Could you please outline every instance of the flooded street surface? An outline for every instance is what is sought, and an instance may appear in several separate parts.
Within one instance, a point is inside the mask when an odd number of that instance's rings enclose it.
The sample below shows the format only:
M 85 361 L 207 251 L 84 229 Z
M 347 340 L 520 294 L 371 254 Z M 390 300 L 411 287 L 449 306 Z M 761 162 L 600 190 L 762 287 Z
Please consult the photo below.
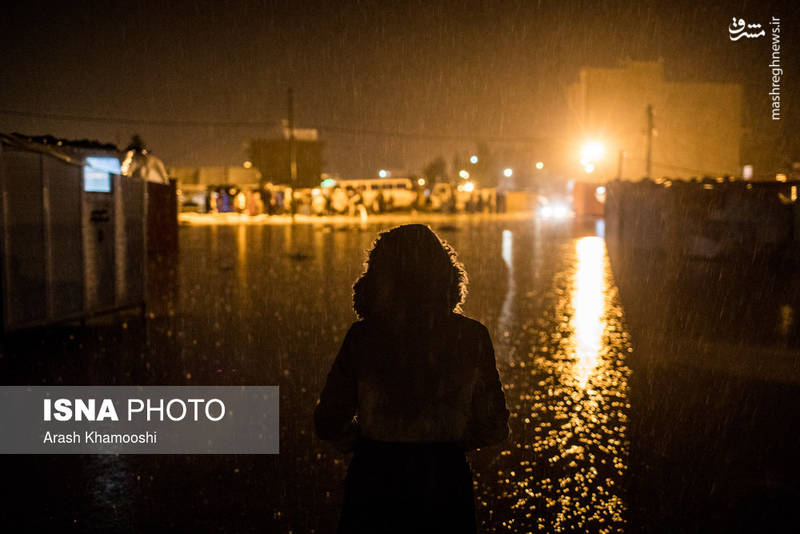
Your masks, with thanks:
M 741 373 L 731 378 L 716 366 L 688 367 L 668 360 L 676 347 L 663 345 L 691 323 L 700 333 L 685 336 L 708 343 L 758 344 L 760 354 L 770 354 L 776 338 L 783 358 L 796 361 L 796 292 L 783 286 L 763 289 L 751 302 L 731 293 L 726 311 L 734 317 L 756 317 L 785 334 L 764 337 L 762 325 L 748 339 L 735 319 L 713 317 L 708 300 L 664 306 L 656 283 L 634 279 L 617 285 L 603 238 L 597 236 L 595 223 L 544 224 L 536 221 L 465 221 L 432 224 L 432 228 L 454 245 L 471 278 L 464 312 L 484 323 L 491 333 L 511 415 L 509 442 L 471 454 L 479 519 L 486 532 L 613 532 L 727 530 L 745 513 L 754 525 L 763 525 L 797 497 L 795 452 L 798 445 L 796 385 Z M 281 454 L 274 456 L 30 456 L 0 458 L 13 497 L 7 503 L 7 521 L 41 522 L 54 530 L 134 532 L 157 529 L 195 529 L 201 532 L 332 532 L 336 525 L 347 458 L 313 437 L 311 412 L 334 356 L 354 316 L 350 290 L 379 226 L 231 226 L 181 227 L 178 268 L 160 267 L 151 275 L 151 301 L 146 322 L 133 312 L 90 322 L 86 328 L 67 326 L 18 335 L 7 343 L 0 365 L 4 384 L 125 385 L 280 385 Z

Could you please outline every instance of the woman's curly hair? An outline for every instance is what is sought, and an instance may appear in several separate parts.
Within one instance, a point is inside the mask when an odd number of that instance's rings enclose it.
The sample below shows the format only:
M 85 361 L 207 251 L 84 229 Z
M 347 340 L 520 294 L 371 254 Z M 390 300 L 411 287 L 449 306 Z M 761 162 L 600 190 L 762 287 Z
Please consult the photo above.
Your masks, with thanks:
M 427 225 L 411 224 L 396 227 L 379 235 L 369 252 L 364 271 L 354 285 L 353 303 L 355 312 L 362 319 L 381 314 L 400 312 L 413 313 L 425 310 L 444 313 L 460 312 L 460 307 L 467 295 L 467 275 L 453 248 L 441 239 Z

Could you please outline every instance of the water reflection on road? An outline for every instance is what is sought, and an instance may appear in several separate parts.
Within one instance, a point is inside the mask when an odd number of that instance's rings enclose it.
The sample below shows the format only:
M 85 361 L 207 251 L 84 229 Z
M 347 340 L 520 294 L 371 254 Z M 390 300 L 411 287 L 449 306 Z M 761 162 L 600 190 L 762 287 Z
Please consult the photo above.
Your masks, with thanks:
M 514 336 L 517 357 L 500 367 L 512 415 L 512 443 L 495 460 L 477 456 L 480 503 L 492 520 L 484 523 L 488 530 L 499 532 L 562 531 L 617 532 L 625 527 L 625 507 L 622 490 L 626 466 L 627 379 L 630 372 L 624 361 L 630 346 L 621 319 L 622 315 L 602 238 L 593 235 L 549 243 L 550 257 L 538 263 L 533 258 L 521 259 L 516 269 L 538 265 L 541 274 L 550 276 L 550 287 L 538 302 L 530 293 L 517 304 L 517 319 L 523 326 Z M 531 249 L 528 234 L 515 241 L 518 256 Z
M 602 349 L 603 333 L 605 325 L 604 312 L 606 297 L 604 243 L 599 237 L 584 237 L 576 242 L 577 264 L 573 285 L 571 304 L 573 314 L 571 324 L 573 333 L 571 340 L 574 346 L 575 360 L 573 373 L 581 389 L 586 389 L 589 378 L 594 373 Z

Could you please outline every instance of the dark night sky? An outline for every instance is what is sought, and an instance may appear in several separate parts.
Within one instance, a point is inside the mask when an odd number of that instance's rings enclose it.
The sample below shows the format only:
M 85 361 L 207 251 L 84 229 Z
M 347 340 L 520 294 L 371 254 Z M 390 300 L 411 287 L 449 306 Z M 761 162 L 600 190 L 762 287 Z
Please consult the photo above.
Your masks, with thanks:
M 762 139 L 776 139 L 798 125 L 796 76 L 789 65 L 797 65 L 796 31 L 800 32 L 800 13 L 794 2 L 742 1 L 710 6 L 687 1 L 663 2 L 367 2 L 315 4 L 299 2 L 140 2 L 31 4 L 5 9 L 0 26 L 3 54 L 0 70 L 0 110 L 86 117 L 122 117 L 141 121 L 276 122 L 285 116 L 287 86 L 295 87 L 297 126 L 319 126 L 326 144 L 326 169 L 350 177 L 373 175 L 379 167 L 404 167 L 414 170 L 441 153 L 449 162 L 455 149 L 470 150 L 474 144 L 456 139 L 539 137 L 564 139 L 565 87 L 576 79 L 579 66 L 612 66 L 622 57 L 645 60 L 663 57 L 668 78 L 742 83 L 745 87 L 745 121 Z M 169 166 L 241 164 L 245 140 L 265 133 L 265 127 L 247 126 L 90 122 L 0 114 L 0 130 L 126 143 L 136 131 Z M 764 24 L 774 15 L 783 19 L 784 121 L 770 122 L 767 93 L 769 51 L 766 39 L 730 42 L 727 29 L 733 15 Z M 431 137 L 393 137 L 375 132 L 400 132 Z

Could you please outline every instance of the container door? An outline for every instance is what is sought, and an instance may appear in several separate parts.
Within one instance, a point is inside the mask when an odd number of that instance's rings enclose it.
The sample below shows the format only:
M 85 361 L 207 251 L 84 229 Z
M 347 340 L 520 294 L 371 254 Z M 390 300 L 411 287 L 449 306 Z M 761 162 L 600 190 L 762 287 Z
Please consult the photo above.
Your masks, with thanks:
M 115 238 L 113 184 L 111 175 L 107 173 L 108 181 L 107 187 L 96 175 L 90 182 L 84 172 L 84 200 L 83 223 L 84 252 L 86 275 L 86 312 L 90 314 L 110 310 L 115 307 Z

